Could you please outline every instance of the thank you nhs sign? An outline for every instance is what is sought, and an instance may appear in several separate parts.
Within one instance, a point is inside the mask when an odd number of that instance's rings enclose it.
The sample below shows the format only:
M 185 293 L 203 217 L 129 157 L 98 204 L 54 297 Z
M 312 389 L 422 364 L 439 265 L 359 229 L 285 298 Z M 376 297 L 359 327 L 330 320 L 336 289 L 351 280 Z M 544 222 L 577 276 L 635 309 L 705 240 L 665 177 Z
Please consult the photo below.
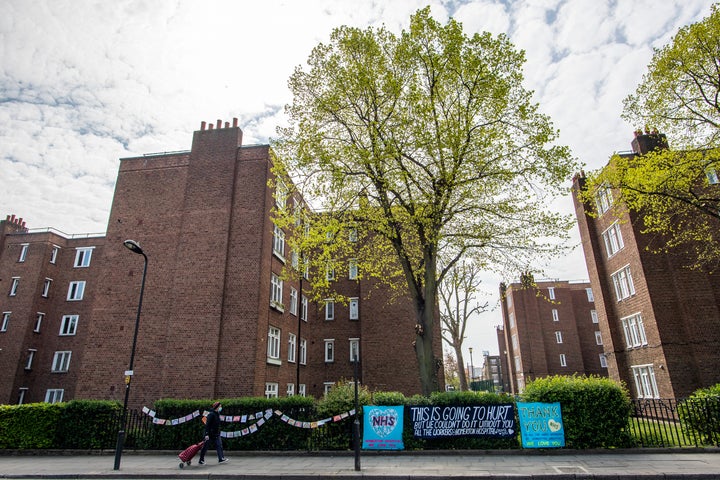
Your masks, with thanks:
M 537 402 L 529 403 L 518 402 L 517 405 L 521 429 L 522 443 L 523 448 L 546 448 L 561 447 L 565 446 L 564 433 L 560 404 L 559 402 L 551 403 L 541 403 Z
M 404 406 L 375 406 L 369 405 L 363 407 L 363 415 L 364 419 L 363 430 L 363 449 L 385 449 L 398 450 L 405 449 L 402 438 L 403 430 Z

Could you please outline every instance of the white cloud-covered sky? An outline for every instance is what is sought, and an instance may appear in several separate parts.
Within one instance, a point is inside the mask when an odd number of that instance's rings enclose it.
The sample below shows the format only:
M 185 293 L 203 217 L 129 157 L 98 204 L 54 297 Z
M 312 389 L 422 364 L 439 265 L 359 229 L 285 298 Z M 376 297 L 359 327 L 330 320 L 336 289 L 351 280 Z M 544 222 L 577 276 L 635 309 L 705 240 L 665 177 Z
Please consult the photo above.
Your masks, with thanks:
M 295 67 L 304 63 L 314 46 L 327 40 L 332 29 L 345 24 L 360 27 L 385 25 L 396 33 L 408 26 L 410 14 L 430 3 L 434 18 L 443 21 L 451 16 L 463 23 L 467 35 L 486 30 L 495 34 L 504 33 L 526 54 L 525 83 L 561 133 L 560 139 L 590 171 L 603 165 L 614 151 L 629 150 L 634 126 L 621 121 L 622 100 L 637 88 L 654 49 L 667 44 L 680 27 L 699 21 L 710 14 L 710 0 L 204 0 L 0 0 L 0 215 L 14 214 L 25 219 L 29 228 L 53 227 L 67 234 L 105 232 L 120 158 L 156 152 L 188 149 L 200 122 L 238 117 L 245 143 L 266 143 L 284 121 L 283 106 L 291 100 L 286 82 Z M 475 320 L 464 345 L 497 353 L 493 326 L 502 322 L 498 309 Z M 580 247 L 571 254 L 544 269 L 545 276 L 570 280 L 588 278 Z M 492 307 L 496 304 L 499 278 L 489 275 L 483 286 Z M 573 205 L 569 196 L 552 207 L 571 214 Z M 476 353 L 475 367 L 482 362 Z

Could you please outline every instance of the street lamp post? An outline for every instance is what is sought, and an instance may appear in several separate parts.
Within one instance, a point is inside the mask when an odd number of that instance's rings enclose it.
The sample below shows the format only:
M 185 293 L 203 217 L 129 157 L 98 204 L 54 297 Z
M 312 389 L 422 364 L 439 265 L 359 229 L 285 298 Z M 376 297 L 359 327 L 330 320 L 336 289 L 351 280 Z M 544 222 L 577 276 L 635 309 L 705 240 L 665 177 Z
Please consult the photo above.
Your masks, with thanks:
M 354 461 L 355 459 L 354 467 L 355 471 L 361 471 L 360 454 L 360 421 L 359 412 L 358 389 L 358 365 L 359 361 L 357 351 L 353 353 L 354 395 L 354 403 L 355 413 L 353 427 Z
M 126 431 L 128 410 L 128 403 L 131 380 L 134 373 L 133 368 L 142 304 L 144 291 L 148 260 L 146 255 L 138 243 L 133 240 L 124 240 L 124 246 L 134 253 L 142 255 L 144 259 L 144 266 L 136 318 L 130 359 L 128 369 L 125 373 L 125 379 L 126 387 L 124 399 L 122 419 L 117 438 L 114 466 L 114 470 L 119 470 L 122 452 L 124 444 Z
M 470 390 L 473 391 L 474 368 L 473 361 L 473 355 L 472 357 L 473 350 L 471 346 L 469 349 L 471 367 L 470 376 Z

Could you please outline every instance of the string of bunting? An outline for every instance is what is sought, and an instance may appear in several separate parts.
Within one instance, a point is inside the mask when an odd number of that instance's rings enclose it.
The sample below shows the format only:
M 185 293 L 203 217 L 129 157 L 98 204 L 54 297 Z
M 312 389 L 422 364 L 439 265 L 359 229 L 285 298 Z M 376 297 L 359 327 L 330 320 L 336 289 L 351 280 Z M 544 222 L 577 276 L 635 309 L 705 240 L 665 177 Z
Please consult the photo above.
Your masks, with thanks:
M 287 424 L 298 428 L 317 428 L 326 424 L 341 421 L 355 414 L 355 409 L 320 420 L 311 422 L 296 420 L 284 414 L 279 410 L 268 409 L 263 412 L 258 412 L 254 414 L 237 416 L 225 415 L 219 415 L 220 421 L 228 423 L 247 423 L 248 421 L 257 420 L 258 421 L 243 429 L 231 432 L 221 431 L 221 437 L 228 438 L 240 437 L 254 433 L 270 419 L 274 414 Z M 158 418 L 155 411 L 143 406 L 142 412 L 152 418 L 154 424 L 172 426 L 182 424 L 202 415 L 198 409 L 187 415 L 172 419 L 166 419 Z M 208 411 L 203 411 L 203 416 L 207 415 Z

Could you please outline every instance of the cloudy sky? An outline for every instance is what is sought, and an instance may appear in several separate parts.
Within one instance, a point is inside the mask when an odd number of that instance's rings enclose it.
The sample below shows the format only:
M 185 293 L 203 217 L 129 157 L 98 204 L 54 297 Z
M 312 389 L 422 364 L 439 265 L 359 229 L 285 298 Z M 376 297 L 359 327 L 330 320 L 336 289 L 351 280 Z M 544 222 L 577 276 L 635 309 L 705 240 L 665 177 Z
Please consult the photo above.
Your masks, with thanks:
M 561 133 L 560 139 L 589 170 L 602 166 L 614 151 L 629 150 L 634 126 L 621 121 L 622 99 L 634 91 L 651 58 L 653 49 L 665 45 L 680 28 L 710 15 L 710 0 L 143 0 L 0 0 L 0 215 L 16 214 L 31 228 L 53 227 L 67 234 L 105 232 L 120 158 L 147 153 L 188 149 L 200 122 L 238 118 L 246 143 L 266 143 L 284 121 L 283 107 L 290 99 L 286 81 L 294 68 L 304 63 L 314 45 L 327 40 L 332 29 L 341 25 L 364 27 L 384 24 L 395 33 L 408 26 L 410 14 L 430 3 L 434 17 L 443 21 L 451 16 L 463 23 L 466 33 L 485 31 L 508 34 L 517 47 L 526 51 L 525 83 Z M 493 326 L 502 322 L 497 309 L 476 321 L 465 345 L 497 353 Z M 588 278 L 580 248 L 544 270 L 547 277 L 573 280 Z M 492 307 L 497 301 L 497 279 L 489 276 L 484 285 Z M 570 214 L 572 205 L 569 196 L 554 207 Z

